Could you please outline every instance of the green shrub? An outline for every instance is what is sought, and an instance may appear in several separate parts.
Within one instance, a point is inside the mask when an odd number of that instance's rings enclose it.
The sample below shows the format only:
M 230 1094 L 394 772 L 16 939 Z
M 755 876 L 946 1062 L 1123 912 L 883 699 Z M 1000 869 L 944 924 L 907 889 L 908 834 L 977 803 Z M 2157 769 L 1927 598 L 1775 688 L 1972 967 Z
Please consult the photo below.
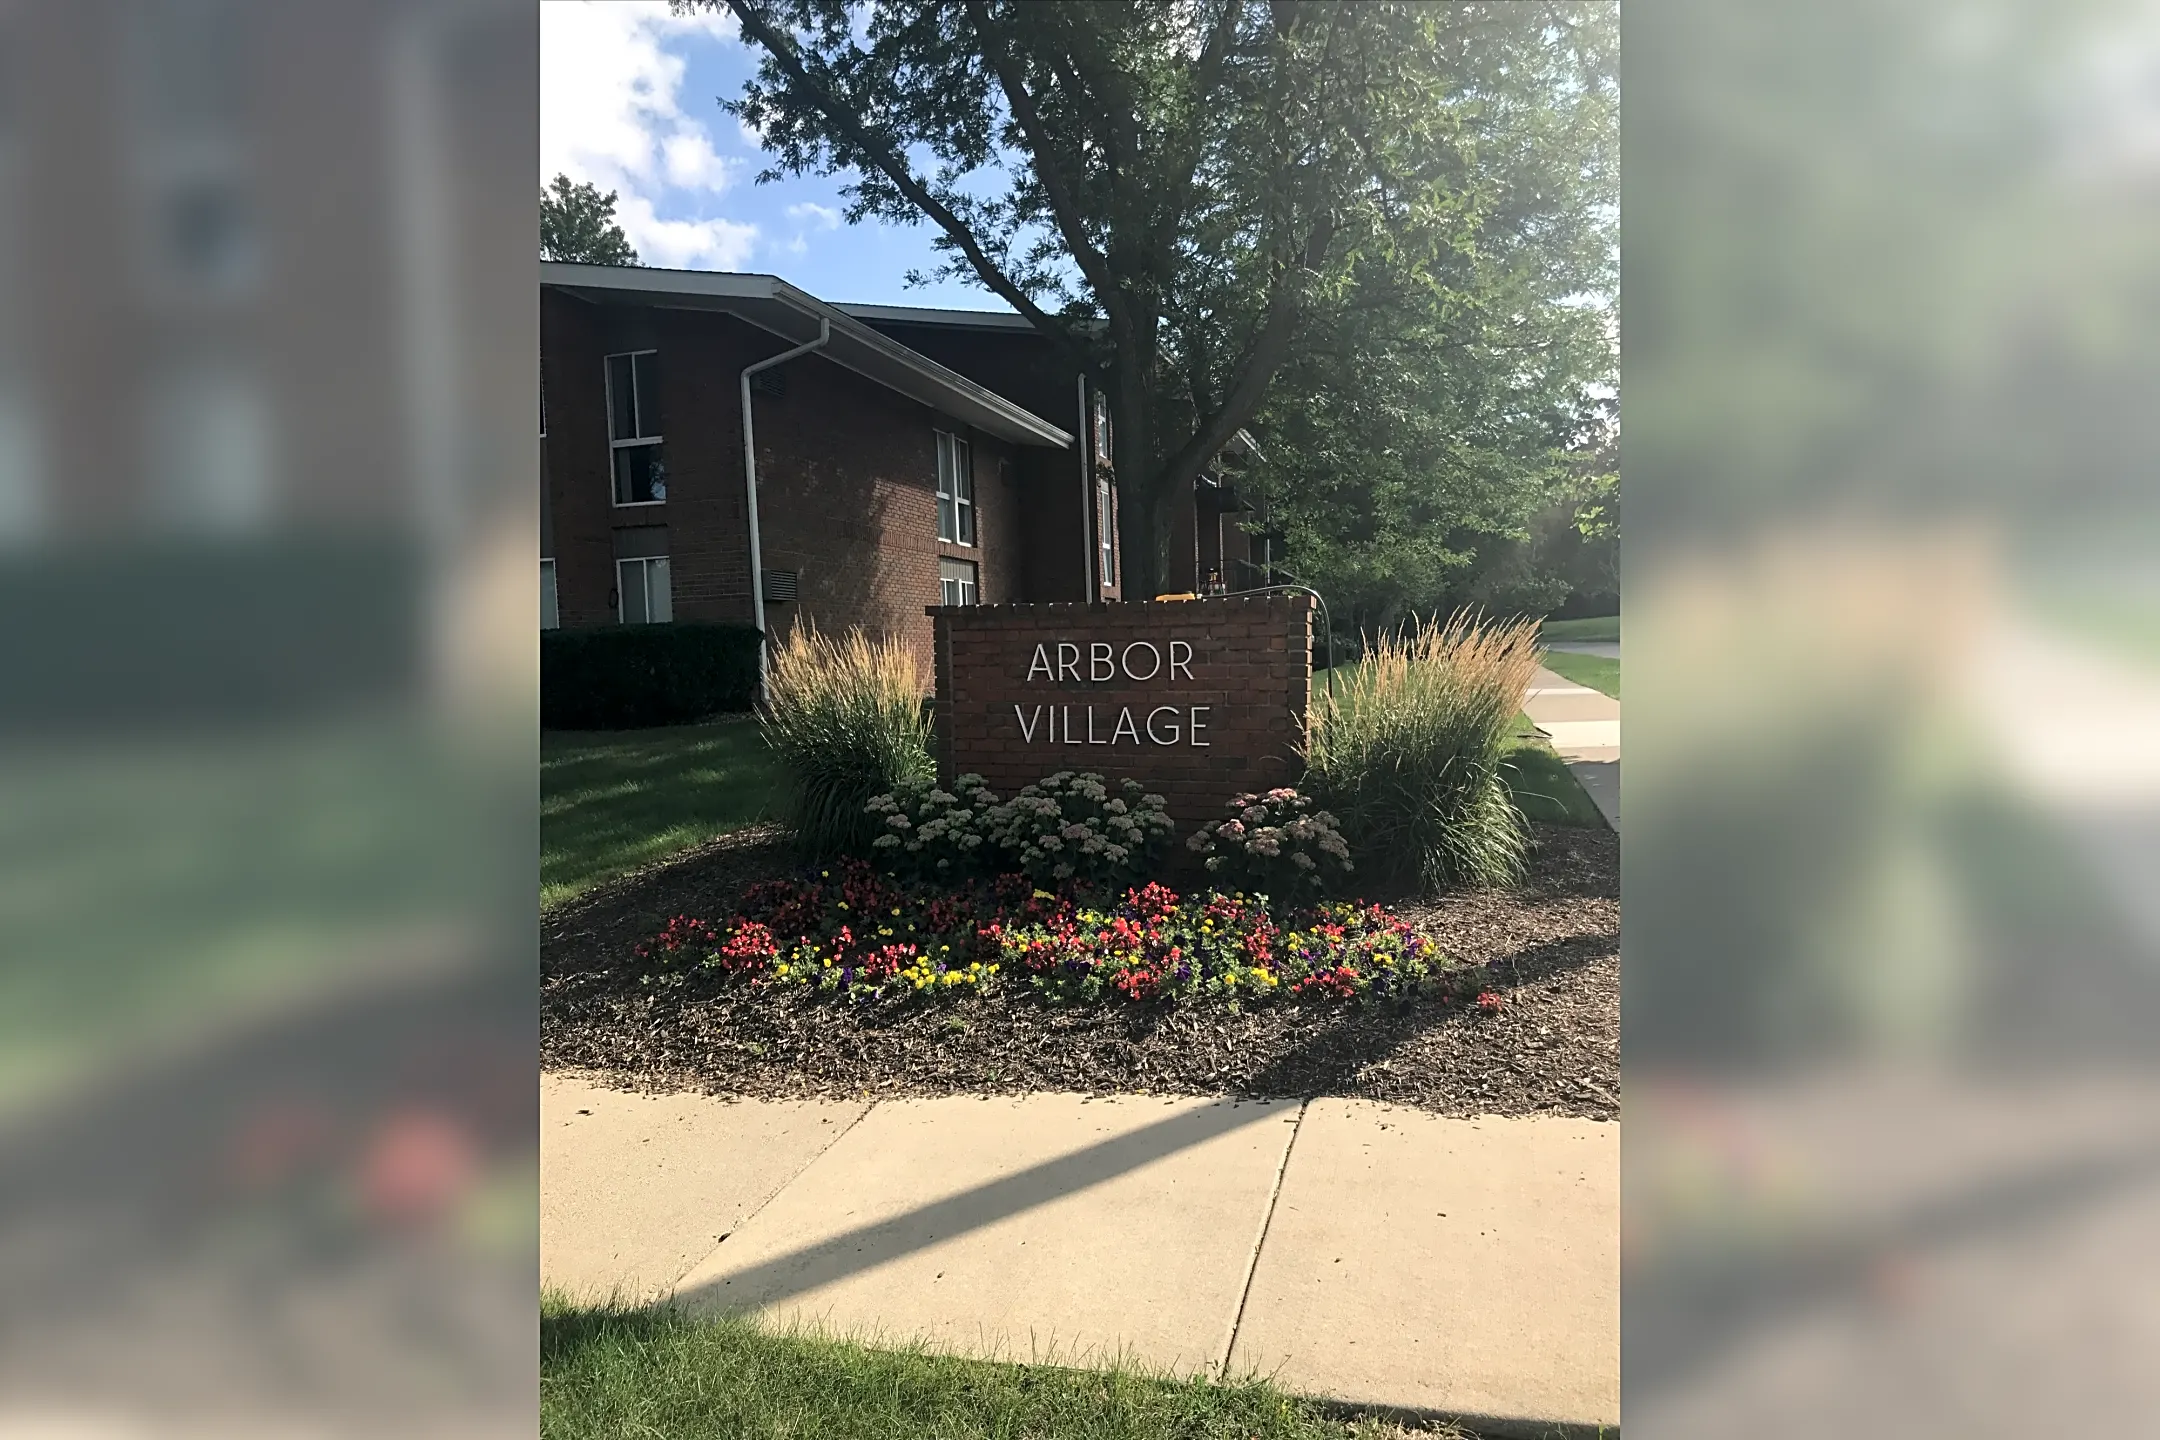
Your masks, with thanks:
M 951 791 L 942 790 L 930 776 L 904 783 L 894 791 L 873 797 L 866 805 L 880 831 L 872 842 L 872 856 L 882 868 L 900 875 L 923 879 L 954 880 L 997 873 L 1002 868 L 1003 852 L 990 831 L 991 816 L 1001 803 L 978 773 L 958 776 Z
M 1359 667 L 1342 671 L 1333 689 L 1316 693 L 1308 742 L 1309 788 L 1340 817 L 1346 837 L 1369 873 L 1431 886 L 1512 884 L 1523 875 L 1528 847 L 1527 828 L 1499 773 L 1516 715 L 1538 662 L 1535 621 L 1484 622 L 1464 612 L 1444 625 L 1424 621 L 1406 635 L 1382 635 L 1369 642 Z
M 1025 787 L 1014 799 L 1002 802 L 977 773 L 959 776 L 949 792 L 925 777 L 872 798 L 866 807 L 881 831 L 872 843 L 872 858 L 894 874 L 952 881 L 1016 873 L 1037 881 L 1113 892 L 1149 877 L 1175 824 L 1166 813 L 1166 800 L 1128 779 L 1115 788 L 1100 774 L 1063 771 Z
M 767 743 L 789 778 L 789 814 L 800 844 L 813 854 L 864 853 L 879 830 L 877 818 L 866 809 L 870 798 L 932 775 L 930 719 L 921 701 L 926 687 L 914 651 L 899 639 L 871 640 L 858 628 L 835 640 L 823 635 L 807 620 L 797 624 L 773 656 L 761 724 Z
M 1188 848 L 1205 858 L 1205 867 L 1217 883 L 1248 894 L 1265 895 L 1278 904 L 1308 903 L 1340 889 L 1354 871 L 1348 846 L 1332 813 L 1314 807 L 1312 800 L 1293 787 L 1279 787 L 1261 794 L 1241 794 L 1230 801 L 1230 817 L 1204 825 L 1188 841 Z
M 759 632 L 749 627 L 719 624 L 671 623 L 576 631 L 546 631 L 541 636 L 541 723 L 544 728 L 574 730 L 644 728 L 684 723 L 724 712 L 751 710 L 756 696 Z
M 992 808 L 987 827 L 1009 868 L 1039 882 L 1068 883 L 1091 889 L 1116 890 L 1151 878 L 1174 826 L 1162 795 L 1144 792 L 1140 783 L 1127 778 L 1115 788 L 1099 774 L 1061 771 L 1023 788 L 1013 800 Z

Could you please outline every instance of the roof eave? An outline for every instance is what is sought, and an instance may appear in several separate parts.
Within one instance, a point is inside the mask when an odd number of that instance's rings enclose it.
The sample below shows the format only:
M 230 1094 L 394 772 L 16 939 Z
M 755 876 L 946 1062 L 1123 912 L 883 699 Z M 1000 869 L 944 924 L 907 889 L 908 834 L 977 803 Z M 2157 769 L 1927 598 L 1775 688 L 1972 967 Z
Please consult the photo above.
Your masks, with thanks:
M 783 306 L 810 321 L 829 323 L 834 338 L 847 343 L 823 351 L 829 359 L 875 382 L 1016 443 L 1063 449 L 1073 446 L 1073 435 L 975 382 L 922 355 L 848 314 L 775 276 L 729 272 L 683 271 L 541 262 L 541 284 L 569 290 L 642 298 L 657 304 L 703 301 L 687 308 L 719 308 L 797 343 L 810 337 L 774 325 L 775 315 L 756 313 L 759 306 Z M 895 383 L 894 377 L 865 366 L 873 359 L 921 382 L 919 387 Z

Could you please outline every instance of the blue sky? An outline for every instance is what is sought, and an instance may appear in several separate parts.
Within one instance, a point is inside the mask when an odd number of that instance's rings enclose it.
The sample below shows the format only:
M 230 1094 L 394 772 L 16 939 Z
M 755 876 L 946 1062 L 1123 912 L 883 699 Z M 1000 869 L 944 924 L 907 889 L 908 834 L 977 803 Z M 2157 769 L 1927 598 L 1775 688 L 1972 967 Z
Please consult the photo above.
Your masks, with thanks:
M 754 138 L 719 107 L 719 97 L 735 95 L 754 68 L 754 54 L 736 38 L 732 19 L 708 14 L 677 20 L 662 0 L 546 0 L 541 6 L 541 181 L 559 172 L 619 193 L 617 217 L 644 263 L 678 268 L 749 270 L 777 274 L 826 300 L 1004 310 L 1005 303 L 980 288 L 951 281 L 916 290 L 905 287 L 906 272 L 936 265 L 929 226 L 847 225 L 842 219 L 841 177 L 789 179 L 761 186 L 753 182 L 766 161 Z

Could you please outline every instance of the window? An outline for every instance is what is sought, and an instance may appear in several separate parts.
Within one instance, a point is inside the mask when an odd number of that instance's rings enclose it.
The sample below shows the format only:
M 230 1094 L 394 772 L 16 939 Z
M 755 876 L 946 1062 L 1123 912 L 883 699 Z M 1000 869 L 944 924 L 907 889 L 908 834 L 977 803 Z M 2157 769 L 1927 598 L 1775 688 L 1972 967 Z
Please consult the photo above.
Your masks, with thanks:
M 540 374 L 539 393 L 539 434 L 543 439 L 547 433 L 545 393 L 545 376 L 543 367 Z
M 1112 442 L 1111 423 L 1106 397 L 1098 392 L 1093 399 L 1094 450 L 1097 465 L 1110 465 L 1112 458 Z
M 1107 586 L 1115 584 L 1115 521 L 1112 488 L 1108 477 L 1099 476 L 1097 482 L 1096 520 L 1100 561 L 1100 585 Z
M 623 624 L 662 623 L 671 621 L 672 614 L 668 558 L 662 557 L 618 560 L 618 619 Z
M 938 538 L 942 541 L 971 546 L 976 544 L 976 522 L 970 445 L 950 432 L 936 432 L 937 454 Z
M 659 503 L 666 500 L 666 479 L 662 452 L 656 350 L 608 355 L 605 359 L 614 502 L 618 506 Z
M 948 559 L 940 560 L 941 604 L 951 606 L 979 605 L 978 566 L 973 562 Z
M 559 627 L 555 561 L 551 559 L 541 559 L 541 577 L 540 625 L 542 630 L 551 630 Z

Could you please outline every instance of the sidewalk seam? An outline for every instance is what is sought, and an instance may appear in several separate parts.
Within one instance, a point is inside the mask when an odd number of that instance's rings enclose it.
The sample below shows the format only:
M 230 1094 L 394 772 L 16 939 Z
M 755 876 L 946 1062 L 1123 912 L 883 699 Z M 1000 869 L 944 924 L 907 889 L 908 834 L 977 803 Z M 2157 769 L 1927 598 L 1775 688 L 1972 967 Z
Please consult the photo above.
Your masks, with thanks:
M 1253 1248 L 1239 1302 L 1222 1359 L 1216 1370 L 1217 1381 L 1227 1380 L 1229 1363 L 1234 1351 L 1261 1257 L 1272 1223 L 1294 1147 L 1311 1102 L 1310 1097 L 1302 1100 L 1280 1160 L 1261 1227 Z
M 754 1206 L 741 1215 L 730 1230 L 722 1237 L 722 1241 L 740 1231 L 767 1208 L 819 1160 L 866 1119 L 882 1102 L 873 1100 L 868 1102 L 854 1120 L 844 1127 Z M 667 1289 L 670 1294 L 682 1279 L 698 1270 L 721 1247 L 717 1244 L 669 1280 Z

